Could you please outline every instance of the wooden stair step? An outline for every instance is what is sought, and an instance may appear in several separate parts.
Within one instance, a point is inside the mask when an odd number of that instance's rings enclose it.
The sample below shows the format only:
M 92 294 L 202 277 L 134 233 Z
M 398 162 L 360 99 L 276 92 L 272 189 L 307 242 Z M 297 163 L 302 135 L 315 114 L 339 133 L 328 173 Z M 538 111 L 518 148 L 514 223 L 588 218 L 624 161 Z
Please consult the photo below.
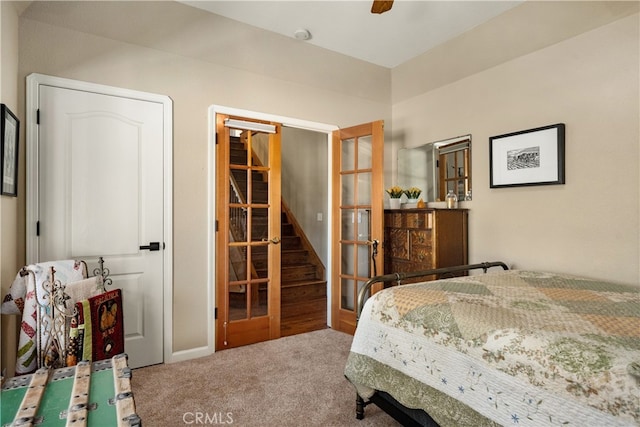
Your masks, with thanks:
M 284 266 L 290 265 L 294 265 L 309 264 L 307 261 L 308 251 L 304 249 L 286 249 L 281 251 L 281 264 Z M 267 259 L 268 255 L 268 249 L 265 245 L 264 247 L 256 247 L 252 248 L 252 259 L 262 261 Z
M 308 256 L 308 251 L 303 249 L 294 249 L 290 250 L 281 250 L 281 264 L 284 265 L 303 264 L 307 262 Z
M 283 283 L 287 283 L 303 281 L 309 281 L 320 280 L 316 276 L 315 265 L 308 263 L 299 264 L 281 265 L 281 280 Z M 266 261 L 257 260 L 257 264 L 263 264 L 266 272 Z M 256 271 L 262 271 L 263 269 L 261 265 L 260 268 L 256 265 Z
M 247 162 L 246 158 L 247 156 L 247 151 L 242 143 L 232 143 L 229 147 L 229 153 L 231 158 L 236 157 L 240 157 L 238 156 L 243 155 L 244 157 L 243 163 L 246 164 Z
M 327 294 L 326 286 L 328 282 L 320 280 L 314 281 L 303 281 L 287 283 L 281 283 L 281 300 L 282 304 L 286 304 L 322 298 L 326 300 Z
M 294 303 L 282 304 L 282 318 L 289 319 L 295 318 L 299 319 L 312 318 L 316 318 L 320 314 L 326 314 L 327 310 L 326 302 L 326 298 L 317 298 L 304 301 L 298 301 Z M 326 316 L 324 320 L 326 321 Z
M 310 264 L 301 264 L 303 265 L 281 266 L 281 280 L 283 283 L 287 282 L 300 281 L 304 281 L 317 279 L 316 274 L 316 269 L 314 265 Z
M 281 336 L 288 336 L 328 328 L 327 323 L 327 301 L 326 297 L 322 297 L 303 301 L 293 301 L 289 303 L 282 302 L 281 311 Z
M 286 223 L 282 223 L 281 226 L 281 232 L 282 236 L 295 236 L 295 230 L 292 224 Z
M 326 288 L 326 280 L 314 279 L 310 280 L 304 280 L 285 282 L 281 283 L 281 289 L 290 288 L 300 287 L 317 286 L 322 286 Z
M 253 175 L 252 181 L 253 191 L 258 191 L 267 192 L 269 188 L 269 183 L 263 180 L 261 176 Z M 237 184 L 242 188 L 245 189 L 248 181 L 246 176 L 246 172 L 242 171 L 234 170 L 233 175 Z
M 302 247 L 300 237 L 296 236 L 282 236 L 281 238 L 282 250 L 294 249 L 298 249 Z

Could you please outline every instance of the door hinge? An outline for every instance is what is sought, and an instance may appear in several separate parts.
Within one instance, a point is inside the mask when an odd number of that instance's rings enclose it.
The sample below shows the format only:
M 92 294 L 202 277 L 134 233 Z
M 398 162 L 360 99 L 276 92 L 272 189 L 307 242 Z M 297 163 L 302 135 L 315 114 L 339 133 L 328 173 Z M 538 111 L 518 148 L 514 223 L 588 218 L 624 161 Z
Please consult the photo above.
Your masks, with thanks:
M 40 221 L 38 221 L 40 220 L 36 221 L 36 236 L 40 236 Z
M 215 220 L 215 232 L 218 232 L 218 220 Z
M 40 122 L 40 109 L 37 109 L 36 114 L 36 122 L 39 126 Z
M 215 307 L 214 312 L 214 320 L 217 320 L 218 318 L 218 309 L 219 308 Z

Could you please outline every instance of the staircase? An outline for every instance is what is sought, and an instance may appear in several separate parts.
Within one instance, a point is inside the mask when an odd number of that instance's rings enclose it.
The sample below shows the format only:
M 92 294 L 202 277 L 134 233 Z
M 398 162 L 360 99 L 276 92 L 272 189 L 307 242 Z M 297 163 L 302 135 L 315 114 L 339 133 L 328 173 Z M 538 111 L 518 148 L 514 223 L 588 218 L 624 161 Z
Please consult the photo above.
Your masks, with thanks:
M 281 219 L 281 337 L 326 328 L 327 302 L 325 268 L 291 212 L 283 201 Z M 258 203 L 268 203 L 268 184 L 260 175 L 252 175 L 253 200 Z M 254 251 L 252 267 L 257 277 L 267 277 L 267 251 L 265 246 L 262 251 Z M 247 153 L 243 142 L 238 138 L 231 137 L 231 162 L 237 164 L 246 164 Z M 268 218 L 253 214 L 252 231 L 253 240 L 262 240 L 262 238 L 269 238 L 267 230 Z M 247 183 L 246 172 L 239 170 L 231 170 L 239 191 L 238 197 L 246 201 Z M 266 214 L 266 209 L 256 211 Z M 236 221 L 242 221 L 241 217 Z
M 281 229 L 281 337 L 326 328 L 327 300 L 325 270 L 303 232 L 296 223 L 295 218 L 282 202 L 283 207 Z

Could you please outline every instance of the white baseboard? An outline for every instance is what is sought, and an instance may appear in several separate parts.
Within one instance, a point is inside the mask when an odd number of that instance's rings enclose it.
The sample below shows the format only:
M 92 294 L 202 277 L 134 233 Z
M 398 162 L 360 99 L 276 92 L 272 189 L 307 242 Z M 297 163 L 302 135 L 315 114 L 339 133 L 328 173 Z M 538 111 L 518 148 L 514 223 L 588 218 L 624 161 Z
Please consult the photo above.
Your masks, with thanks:
M 194 359 L 207 356 L 213 354 L 214 350 L 208 346 L 203 346 L 205 347 L 200 347 L 182 351 L 174 352 L 167 358 L 165 359 L 165 363 L 174 363 Z

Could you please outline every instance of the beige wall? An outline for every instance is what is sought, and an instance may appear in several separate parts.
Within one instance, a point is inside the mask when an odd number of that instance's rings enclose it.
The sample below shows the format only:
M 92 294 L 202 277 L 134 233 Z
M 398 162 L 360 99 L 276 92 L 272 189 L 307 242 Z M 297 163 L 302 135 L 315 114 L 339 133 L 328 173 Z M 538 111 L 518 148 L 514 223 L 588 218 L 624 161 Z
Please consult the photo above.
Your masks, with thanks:
M 640 237 L 639 224 L 640 185 L 639 168 L 639 18 L 636 14 L 520 57 L 393 105 L 394 144 L 411 147 L 464 134 L 472 134 L 473 200 L 470 204 L 470 261 L 475 262 L 501 259 L 515 267 L 567 272 L 635 284 L 639 282 Z M 566 123 L 566 185 L 489 189 L 489 137 L 496 135 L 557 123 Z
M 168 95 L 174 102 L 174 258 L 173 351 L 178 352 L 206 346 L 207 340 L 205 324 L 207 306 L 214 303 L 203 298 L 207 293 L 207 160 L 208 156 L 207 109 L 212 104 L 227 106 L 341 126 L 347 126 L 377 119 L 389 119 L 391 115 L 389 70 L 334 54 L 322 51 L 323 64 L 318 64 L 318 50 L 302 51 L 288 39 L 284 43 L 285 52 L 296 52 L 300 65 L 294 74 L 302 75 L 288 81 L 273 69 L 280 70 L 285 53 L 275 44 L 271 47 L 260 44 L 262 63 L 258 66 L 260 73 L 243 70 L 241 60 L 237 67 L 227 65 L 228 55 L 238 55 L 229 49 L 227 56 L 205 55 L 193 45 L 207 41 L 214 46 L 222 35 L 216 33 L 217 20 L 202 12 L 193 15 L 193 9 L 163 1 L 148 9 L 145 18 L 154 21 L 156 26 L 169 28 L 174 20 L 181 21 L 185 28 L 166 31 L 172 36 L 170 45 L 165 39 L 155 39 L 135 25 L 128 26 L 131 2 L 99 2 L 94 13 L 90 2 L 53 3 L 33 4 L 20 19 L 20 63 L 19 76 L 20 90 L 24 90 L 24 79 L 33 72 Z M 125 33 L 135 27 L 145 46 L 81 32 L 34 20 L 61 18 L 69 28 L 78 23 L 70 18 L 78 7 L 83 10 L 82 23 L 90 22 L 121 9 L 117 23 Z M 340 64 L 342 77 L 322 73 L 322 68 L 330 66 L 332 58 Z M 212 19 L 209 35 L 203 22 Z M 198 39 L 192 39 L 194 27 L 198 27 Z M 193 25 L 187 25 L 181 18 L 194 20 Z M 33 7 L 43 7 L 47 13 L 40 13 Z M 369 74 L 371 79 L 361 79 L 362 74 Z M 304 81 L 314 75 L 314 83 Z M 366 80 L 366 94 L 362 82 Z M 186 8 L 187 13 L 178 16 Z
M 638 12 L 639 6 L 638 2 L 608 0 L 604 1 L 544 1 L 528 0 L 466 33 L 460 35 L 394 68 L 392 74 L 392 102 L 396 103 L 449 84 L 467 76 L 475 74 L 515 59 L 526 54 L 540 50 L 567 39 L 627 16 Z
M 3 298 L 8 290 L 17 271 L 25 263 L 24 246 L 24 179 L 20 179 L 18 186 L 19 197 L 0 196 L 0 290 Z M 18 68 L 18 11 L 13 3 L 0 2 L 0 101 L 8 106 L 11 110 L 22 121 L 24 116 L 18 107 L 18 86 L 17 82 Z M 7 375 L 13 375 L 13 367 L 15 363 L 15 350 L 17 346 L 17 317 L 2 315 L 0 319 L 0 335 L 2 368 L 7 367 Z M 22 163 L 24 158 L 24 132 L 19 139 L 20 156 Z

